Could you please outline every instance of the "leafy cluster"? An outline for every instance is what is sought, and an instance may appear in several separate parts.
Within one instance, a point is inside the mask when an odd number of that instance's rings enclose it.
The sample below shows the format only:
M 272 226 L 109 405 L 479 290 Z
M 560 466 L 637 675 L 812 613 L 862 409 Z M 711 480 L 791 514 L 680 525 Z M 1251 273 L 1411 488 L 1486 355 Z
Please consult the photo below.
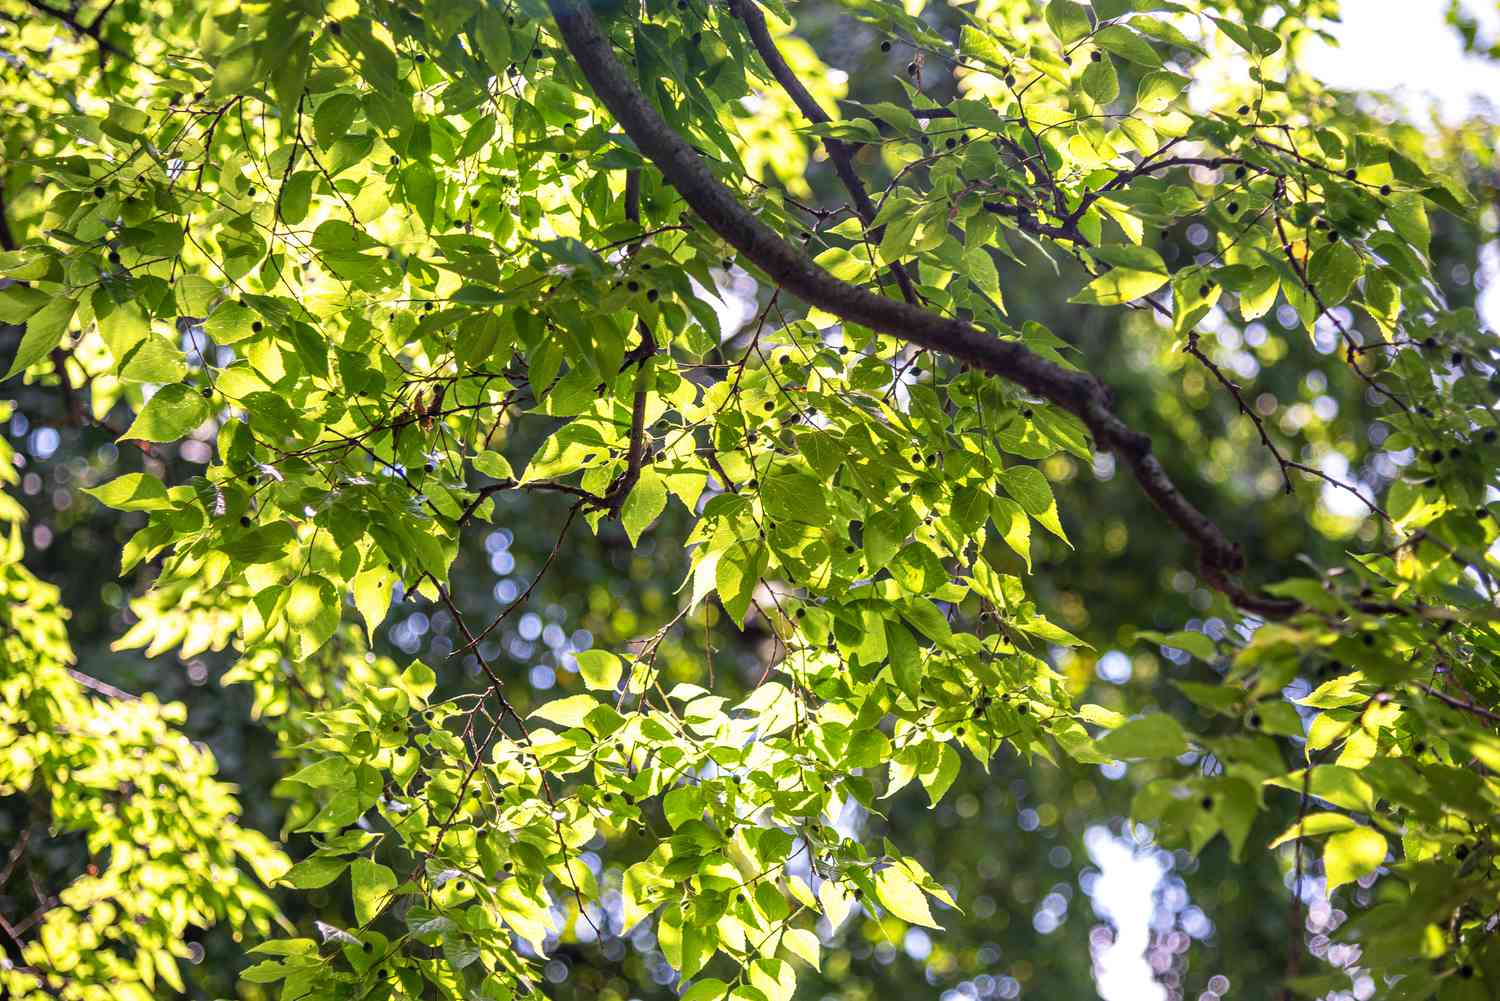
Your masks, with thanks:
M 260 4 L 131 5 L 141 27 L 126 37 L 34 3 L 21 42 L 29 57 L 69 53 L 4 119 L 13 147 L 0 320 L 23 328 L 5 376 L 50 385 L 144 453 L 193 447 L 205 470 L 178 483 L 131 471 L 87 492 L 142 521 L 121 552 L 122 571 L 156 570 L 119 648 L 231 651 L 289 757 L 285 832 L 310 846 L 284 876 L 271 845 L 234 825 L 235 802 L 155 702 L 87 699 L 70 680 L 57 601 L 6 552 L 5 723 L 21 741 L 0 786 L 45 786 L 58 827 L 84 828 L 110 862 L 44 913 L 14 988 L 80 998 L 128 978 L 173 980 L 185 925 L 223 918 L 264 939 L 273 911 L 238 866 L 302 892 L 348 883 L 346 920 L 259 943 L 244 979 L 292 998 L 508 997 L 538 985 L 538 959 L 559 943 L 649 927 L 691 1000 L 789 1001 L 799 963 L 820 963 L 819 918 L 835 929 L 857 910 L 924 927 L 962 904 L 895 840 L 865 841 L 836 825 L 847 802 L 871 811 L 915 780 L 937 805 L 969 757 L 1142 763 L 1133 816 L 1196 853 L 1222 832 L 1237 858 L 1283 789 L 1297 809 L 1285 843 L 1295 911 L 1316 868 L 1327 892 L 1357 882 L 1359 969 L 1401 996 L 1486 997 L 1499 982 L 1492 818 L 1500 795 L 1495 626 L 1496 341 L 1469 310 L 1450 309 L 1432 270 L 1432 215 L 1474 213 L 1458 175 L 1344 108 L 1298 71 L 1293 54 L 1315 12 L 1227 2 L 982 0 L 928 21 L 906 4 L 861 0 L 846 11 L 907 59 L 887 93 L 851 95 L 848 116 L 828 116 L 829 83 L 777 4 L 676 2 L 597 10 L 578 5 L 269 0 Z M 1355 494 L 1373 522 L 1346 563 L 1261 588 L 1240 581 L 1257 563 L 1179 488 L 1066 332 L 1007 311 L 1002 269 L 1050 265 L 1081 307 L 1137 308 L 1235 404 L 1283 481 Z M 1201 714 L 1127 713 L 1078 701 L 1057 660 L 1084 643 L 1040 609 L 1029 576 L 1037 542 L 1069 543 L 1048 467 L 1106 453 L 1193 548 L 1232 632 L 1140 633 L 1213 669 L 1178 688 Z M 461 608 L 449 576 L 469 525 L 504 524 L 515 493 L 546 497 L 567 512 L 543 574 L 578 532 L 618 521 L 631 545 L 687 518 L 691 564 L 669 623 L 627 647 L 582 651 L 560 697 L 531 708 L 508 692 L 483 643 L 532 593 L 482 612 Z M 1250 326 L 1280 308 L 1309 338 L 1326 341 L 1380 416 L 1385 451 L 1411 458 L 1388 482 L 1347 483 L 1285 447 L 1207 343 L 1209 323 Z M 765 634 L 764 668 L 747 698 L 662 678 L 657 653 L 682 623 L 716 623 Z M 435 666 L 374 656 L 369 644 L 396 601 L 421 601 L 453 618 L 479 689 L 437 699 Z M 814 142 L 835 166 L 848 204 L 810 203 L 800 171 Z M 1194 69 L 1228 53 L 1245 77 L 1218 94 L 1194 82 Z M 1195 226 L 1211 241 L 1193 260 L 1168 264 L 1171 234 Z M 724 328 L 740 280 L 759 288 L 748 323 Z M 1311 995 L 1348 985 L 1350 969 L 1292 980 Z M 181 899 L 166 918 L 137 883 Z
M 284 856 L 260 833 L 240 827 L 232 789 L 216 779 L 214 759 L 177 729 L 183 707 L 144 699 L 94 698 L 68 666 L 73 658 L 55 588 L 38 580 L 20 565 L 19 511 L 6 496 L 0 514 L 11 528 L 0 568 L 0 765 L 0 795 L 27 797 L 37 804 L 36 818 L 5 855 L 4 880 L 18 875 L 29 841 L 78 836 L 86 863 L 71 884 L 41 893 L 33 911 L 5 930 L 14 939 L 29 936 L 18 963 L 0 965 L 0 984 L 12 998 L 90 997 L 107 987 L 112 997 L 145 999 L 153 996 L 158 983 L 184 990 L 177 961 L 193 955 L 186 932 L 225 920 L 253 935 L 270 934 L 277 912 L 263 887 L 288 869 Z M 0 478 L 15 479 L 8 446 L 0 442 Z

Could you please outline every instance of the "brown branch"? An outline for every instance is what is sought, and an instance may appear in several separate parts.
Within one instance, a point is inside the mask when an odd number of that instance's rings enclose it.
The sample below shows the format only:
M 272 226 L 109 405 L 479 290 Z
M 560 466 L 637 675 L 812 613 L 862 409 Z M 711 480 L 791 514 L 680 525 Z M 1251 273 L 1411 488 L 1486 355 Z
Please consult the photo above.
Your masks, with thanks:
M 646 399 L 645 372 L 640 370 L 635 375 L 638 385 L 633 397 L 631 423 L 628 438 L 626 468 L 604 494 L 610 515 L 618 517 L 625 501 L 639 479 L 645 451 L 645 420 Z M 658 349 L 654 336 L 646 321 L 637 316 L 636 328 L 641 341 L 622 365 L 622 370 L 638 364 L 643 370 L 646 362 Z M 632 169 L 627 175 L 625 196 L 625 212 L 627 220 L 640 224 L 640 172 Z M 634 253 L 640 244 L 639 240 L 630 244 L 630 253 Z
M 1441 701 L 1451 708 L 1470 713 L 1493 724 L 1500 723 L 1500 715 L 1476 704 L 1472 701 L 1463 701 L 1449 695 L 1434 687 L 1417 681 L 1414 686 L 1425 693 Z
M 101 62 L 105 53 L 112 54 L 131 62 L 135 61 L 131 55 L 102 37 L 101 22 L 114 3 L 110 3 L 91 23 L 86 24 L 82 22 L 70 11 L 55 7 L 40 0 L 27 0 L 28 6 L 39 12 L 55 19 L 67 26 L 78 36 L 89 38 L 99 47 Z
M 763 13 L 755 0 L 730 0 L 730 10 L 743 21 L 754 45 L 775 78 L 805 117 L 816 124 L 831 124 L 832 119 L 806 89 L 785 61 L 770 33 Z M 850 195 L 855 211 L 867 229 L 867 242 L 879 244 L 885 227 L 870 227 L 876 216 L 876 210 L 862 181 L 853 166 L 854 147 L 829 135 L 822 140 L 838 178 Z M 892 261 L 890 270 L 906 302 L 914 305 L 918 300 L 910 275 L 900 263 Z
M 13 251 L 17 249 L 17 244 L 9 225 L 4 175 L 0 173 L 0 250 Z
M 561 493 L 579 498 L 579 502 L 594 507 L 606 507 L 607 499 L 583 489 L 566 483 L 547 481 L 539 481 L 524 483 L 511 479 L 505 479 L 478 489 L 476 497 L 467 505 L 456 522 L 460 526 L 466 524 L 483 501 L 497 493 L 513 490 L 531 490 Z
M 109 684 L 101 680 L 73 669 L 69 669 L 67 673 L 71 678 L 82 687 L 101 695 L 114 699 L 126 701 L 138 701 L 138 696 Z
M 1078 416 L 1090 430 L 1099 448 L 1117 453 L 1158 508 L 1197 547 L 1205 579 L 1245 610 L 1269 617 L 1285 617 L 1301 609 L 1299 602 L 1251 594 L 1230 579 L 1245 565 L 1240 549 L 1181 492 L 1152 453 L 1149 437 L 1128 427 L 1111 409 L 1111 391 L 1095 377 L 1048 361 L 1016 341 L 1003 341 L 963 321 L 945 317 L 838 280 L 772 231 L 713 176 L 696 152 L 668 126 L 626 72 L 589 9 L 579 0 L 548 0 L 562 38 L 585 78 L 624 130 L 705 223 L 764 272 L 772 282 L 809 303 L 851 322 L 945 355 L 1012 382 Z

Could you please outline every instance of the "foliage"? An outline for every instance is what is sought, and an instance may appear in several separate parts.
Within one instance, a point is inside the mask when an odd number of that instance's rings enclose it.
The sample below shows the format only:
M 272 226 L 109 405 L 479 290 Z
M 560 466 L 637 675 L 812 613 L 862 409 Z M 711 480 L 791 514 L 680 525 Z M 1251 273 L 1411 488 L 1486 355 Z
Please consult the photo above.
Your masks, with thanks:
M 235 823 L 239 806 L 228 787 L 214 778 L 214 760 L 175 728 L 183 708 L 153 699 L 92 698 L 67 666 L 72 659 L 55 588 L 37 580 L 20 563 L 19 512 L 9 502 L 0 512 L 12 529 L 0 571 L 0 725 L 0 794 L 26 796 L 43 805 L 41 815 L 6 855 L 7 878 L 31 839 L 82 832 L 91 860 L 85 874 L 57 893 L 58 903 L 8 931 L 14 936 L 31 932 L 19 965 L 0 967 L 0 985 L 15 999 L 91 995 L 107 985 L 114 998 L 150 998 L 158 982 L 183 990 L 177 960 L 192 954 L 183 936 L 189 927 L 223 920 L 263 936 L 272 930 L 275 908 L 256 880 L 267 884 L 285 872 L 288 863 L 263 835 Z M 7 445 L 0 441 L 0 475 L 15 479 Z
M 284 875 L 272 846 L 231 819 L 238 810 L 204 754 L 169 733 L 175 712 L 150 700 L 88 699 L 71 679 L 57 598 L 7 554 L 6 711 L 20 748 L 0 782 L 44 800 L 59 827 L 88 829 L 110 887 L 158 880 L 172 913 L 141 925 L 76 881 L 19 957 L 63 997 L 90 997 L 130 975 L 171 985 L 185 925 L 223 919 L 258 940 L 244 980 L 293 998 L 421 996 L 504 998 L 534 986 L 548 949 L 649 927 L 687 997 L 785 1001 L 851 913 L 894 931 L 960 920 L 965 904 L 901 840 L 858 837 L 837 822 L 850 802 L 878 817 L 908 785 L 941 804 L 969 759 L 1133 766 L 1133 817 L 1195 854 L 1222 835 L 1235 860 L 1276 847 L 1292 874 L 1294 919 L 1313 870 L 1358 913 L 1339 933 L 1361 948 L 1358 970 L 1395 996 L 1487 997 L 1500 982 L 1500 952 L 1491 943 L 1497 756 L 1493 556 L 1497 459 L 1494 336 L 1446 298 L 1431 245 L 1445 218 L 1476 222 L 1462 173 L 1425 154 L 1423 137 L 1346 106 L 1299 71 L 1294 54 L 1326 5 L 1135 2 L 984 2 L 918 18 L 915 5 L 863 0 L 845 11 L 907 61 L 831 119 L 833 83 L 779 6 L 648 3 L 641 9 L 368 2 L 160 5 L 130 0 L 103 20 L 15 3 L 26 78 L 23 101 L 8 107 L 3 321 L 21 328 L 6 376 L 50 387 L 158 466 L 162 450 L 197 446 L 207 467 L 165 482 L 149 466 L 92 486 L 93 499 L 136 520 L 119 572 L 152 574 L 116 647 L 189 657 L 227 650 L 284 753 L 282 837 L 305 848 Z M 1154 704 L 1085 703 L 1068 672 L 1091 648 L 1038 601 L 1037 557 L 1073 544 L 1056 472 L 1107 454 L 1119 473 L 1102 504 L 1153 503 L 1152 531 L 1180 533 L 1228 630 L 1165 629 L 1131 636 L 1204 668 Z M 566 562 L 584 529 L 691 551 L 674 604 L 645 630 L 576 654 L 558 698 L 522 699 L 483 640 L 524 607 L 537 582 L 478 619 L 456 590 L 465 527 L 510 524 L 521 498 L 558 516 L 537 577 Z M 1357 493 L 1365 508 L 1302 573 L 1259 588 L 1240 579 L 1281 576 L 1194 502 L 1161 435 L 1196 427 L 1140 428 L 1100 349 L 1034 318 L 1025 288 L 1051 264 L 1081 317 L 1138 307 L 1134 332 L 1222 396 L 1241 449 L 1262 455 L 1299 518 L 1330 521 L 1327 492 Z M 1308 345 L 1337 351 L 1357 435 L 1378 425 L 1390 474 L 1343 482 L 1323 462 L 1334 448 L 1291 450 L 1209 339 L 1282 310 Z M 478 687 L 440 693 L 436 665 L 379 656 L 370 647 L 397 600 L 449 615 Z M 340 918 L 272 938 L 269 900 L 240 874 L 240 861 L 286 889 L 341 892 Z M 674 669 L 732 639 L 683 648 L 691 630 L 763 637 L 748 687 Z M 745 329 L 725 329 L 713 302 L 748 277 L 760 291 Z M 111 820 L 111 808 L 170 818 L 170 850 Z M 825 155 L 845 191 L 815 200 L 802 168 Z M 1290 985 L 1314 996 L 1349 985 L 1350 971 L 1296 973 Z M 1199 71 L 1231 52 L 1244 77 L 1216 88 Z M 1184 262 L 1173 232 L 1203 227 L 1212 247 Z M 1291 803 L 1292 826 L 1251 842 L 1258 821 Z M 197 812 L 156 803 L 188 789 Z

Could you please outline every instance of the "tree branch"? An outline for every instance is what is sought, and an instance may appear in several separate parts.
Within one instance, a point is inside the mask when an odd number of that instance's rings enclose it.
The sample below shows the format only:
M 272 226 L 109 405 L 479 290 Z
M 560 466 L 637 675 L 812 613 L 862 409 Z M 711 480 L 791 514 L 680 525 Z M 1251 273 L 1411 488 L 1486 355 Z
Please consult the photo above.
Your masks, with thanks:
M 95 42 L 101 52 L 101 64 L 104 53 L 112 54 L 133 62 L 131 55 L 102 37 L 101 24 L 104 17 L 113 6 L 112 2 L 89 24 L 83 23 L 70 11 L 55 7 L 40 0 L 27 0 L 28 6 L 39 12 L 59 21 L 68 27 L 76 34 L 90 39 Z
M 628 440 L 626 468 L 605 493 L 609 514 L 618 517 L 626 498 L 639 480 L 645 449 L 645 431 L 646 387 L 644 370 L 635 373 L 637 388 L 633 398 L 631 423 Z M 653 334 L 645 320 L 637 317 L 636 327 L 641 341 L 637 348 L 632 350 L 621 370 L 638 364 L 643 370 L 647 361 L 655 354 L 658 348 Z M 625 212 L 627 220 L 640 224 L 640 172 L 632 169 L 627 175 L 625 197 Z M 637 240 L 629 246 L 632 255 L 640 244 Z
M 1077 415 L 1091 431 L 1099 448 L 1119 454 L 1152 501 L 1198 549 L 1204 578 L 1245 610 L 1269 617 L 1284 617 L 1300 609 L 1300 603 L 1251 594 L 1230 579 L 1245 565 L 1240 548 L 1184 496 L 1152 453 L 1149 437 L 1128 427 L 1111 409 L 1111 391 L 1095 377 L 1048 361 L 1016 341 L 1003 341 L 965 322 L 879 295 L 834 278 L 761 222 L 712 174 L 692 148 L 669 127 L 627 74 L 588 7 L 579 0 L 548 0 L 561 37 L 585 78 L 630 138 L 707 225 L 763 271 L 771 281 L 809 303 L 851 322 L 948 356 L 1005 379 Z
M 756 0 L 730 0 L 730 9 L 745 25 L 752 42 L 775 78 L 806 118 L 816 124 L 830 124 L 832 119 L 806 89 L 785 61 L 769 31 L 764 15 Z M 866 188 L 853 167 L 853 147 L 841 140 L 830 136 L 822 140 L 837 175 L 851 197 L 855 211 L 867 228 L 867 240 L 879 244 L 885 227 L 870 228 L 877 214 Z M 890 269 L 907 303 L 915 304 L 918 300 L 911 278 L 901 263 L 892 261 Z

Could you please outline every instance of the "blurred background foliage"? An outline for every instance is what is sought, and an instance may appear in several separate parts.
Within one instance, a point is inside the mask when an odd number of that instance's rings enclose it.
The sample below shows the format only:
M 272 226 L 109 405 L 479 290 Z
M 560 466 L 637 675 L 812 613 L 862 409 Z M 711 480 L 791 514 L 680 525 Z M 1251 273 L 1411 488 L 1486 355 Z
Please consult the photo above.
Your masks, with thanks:
M 1261 852 L 1255 864 L 1230 866 L 1223 840 L 1197 859 L 1153 849 L 1147 832 L 1128 830 L 1120 819 L 1145 771 L 1020 761 L 1007 749 L 986 775 L 971 759 L 938 809 L 914 786 L 887 801 L 887 817 L 846 814 L 847 829 L 872 841 L 891 828 L 966 909 L 938 914 L 944 934 L 866 919 L 845 924 L 819 975 L 805 973 L 800 995 L 862 1001 L 914 992 L 958 998 L 1072 999 L 1092 996 L 1118 933 L 1107 910 L 1124 906 L 1149 918 L 1149 936 L 1122 944 L 1126 961 L 1146 962 L 1168 998 L 1276 997 L 1287 943 L 1287 859 Z M 136 621 L 129 607 L 155 573 L 150 561 L 117 580 L 119 550 L 146 516 L 108 510 L 79 490 L 142 469 L 176 483 L 200 472 L 210 453 L 202 441 L 144 451 L 115 444 L 110 428 L 82 421 L 61 387 L 12 383 L 4 389 L 18 404 L 0 430 L 15 447 L 29 568 L 60 587 L 80 668 L 109 685 L 187 705 L 186 732 L 213 749 L 223 779 L 239 787 L 247 824 L 278 838 L 288 805 L 274 794 L 296 721 L 258 699 L 255 685 L 224 684 L 237 664 L 232 651 L 156 656 L 111 647 Z M 1154 437 L 1173 477 L 1253 555 L 1249 563 L 1269 580 L 1336 561 L 1352 537 L 1374 538 L 1375 520 L 1318 481 L 1299 481 L 1297 491 L 1323 499 L 1309 524 L 1304 501 L 1284 495 L 1278 469 L 1231 398 L 1147 313 L 1064 304 L 1082 274 L 1034 254 L 1001 270 L 1012 322 L 1036 319 L 1068 340 L 1087 369 L 1109 375 L 1127 423 Z M 1047 463 L 1074 550 L 1045 537 L 1033 539 L 1034 588 L 1045 613 L 1094 646 L 1055 656 L 1085 700 L 1113 707 L 1157 702 L 1184 716 L 1195 712 L 1166 682 L 1209 670 L 1132 639 L 1131 626 L 1225 628 L 1221 601 L 1196 580 L 1190 549 L 1153 514 L 1141 492 L 1120 483 L 1107 457 L 1090 468 L 1062 455 Z M 667 544 L 686 530 L 665 521 L 633 548 L 611 521 L 594 537 L 578 526 L 524 611 L 495 632 L 483 648 L 525 713 L 534 703 L 579 686 L 571 654 L 638 641 L 675 615 L 687 554 Z M 1288 454 L 1317 467 L 1377 485 L 1396 476 L 1364 388 L 1335 354 L 1334 339 L 1308 341 L 1294 317 L 1273 314 L 1244 328 L 1221 313 L 1210 319 L 1204 350 L 1237 378 Z M 1400 145 L 1452 165 L 1487 209 L 1478 229 L 1435 216 L 1432 249 L 1445 297 L 1457 308 L 1474 308 L 1485 254 L 1493 254 L 1500 189 L 1494 123 L 1480 116 L 1449 123 L 1366 94 L 1341 100 Z M 495 526 L 471 526 L 451 575 L 459 607 L 483 618 L 526 588 L 554 546 L 567 509 L 541 494 L 507 493 Z M 825 99 L 855 90 L 860 101 L 899 100 L 909 54 L 883 50 L 878 35 L 821 0 L 798 5 L 798 33 L 809 45 L 787 44 L 786 55 Z M 420 601 L 399 603 L 370 645 L 352 631 L 321 653 L 349 675 L 419 658 L 439 673 L 438 699 L 474 690 L 480 669 L 472 656 L 456 657 L 457 627 L 446 613 Z M 555 998 L 669 998 L 672 974 L 648 932 L 622 939 L 608 928 L 602 940 L 560 946 L 544 970 Z M 659 653 L 665 680 L 750 686 L 764 669 L 772 640 L 754 621 L 740 634 L 712 604 L 674 628 Z M 793 113 L 774 96 L 736 123 L 768 182 L 827 206 L 843 202 L 827 162 L 785 127 Z M 262 988 L 235 980 L 244 952 L 227 928 L 205 933 L 200 963 L 184 970 L 192 997 L 265 997 Z M 38 53 L 26 51 L 27 3 L 0 5 L 3 88 L 10 91 L 22 77 L 66 103 L 66 76 L 37 81 Z M 28 858 L 42 887 L 87 864 L 82 846 L 69 840 Z M 1189 263 L 1213 243 L 1205 219 L 1165 233 L 1168 263 Z M 339 891 L 332 888 L 279 898 L 304 935 Z M 1471 52 L 1500 59 L 1463 4 L 1451 3 L 1448 18 Z M 36 904 L 25 872 L 0 887 L 0 909 L 14 916 Z M 14 200 L 27 178 L 6 168 L 7 223 L 15 231 L 37 207 Z M 122 48 L 139 43 L 126 26 L 139 0 L 125 0 L 101 37 Z M 924 90 L 942 101 L 963 83 L 931 63 L 923 69 Z M 25 805 L 0 799 L 0 846 L 17 839 Z M 1320 933 L 1339 919 L 1326 906 L 1306 916 L 1314 952 L 1329 947 Z M 728 300 L 747 321 L 758 291 L 742 273 Z M 859 165 L 878 189 L 891 172 L 868 147 Z M 1295 812 L 1288 796 L 1284 815 L 1251 835 L 1265 843 Z M 930 5 L 923 16 L 954 29 L 955 11 Z M 987 555 L 998 566 L 1020 563 L 996 541 Z M 37 138 L 13 133 L 3 140 L 11 156 Z M 0 330 L 0 357 L 13 354 L 17 329 Z M 306 675 L 310 665 L 269 664 L 271 673 Z M 1280 5 L 1312 16 L 1328 5 L 1315 1 Z M 1102 886 L 1132 864 L 1136 882 Z M 812 74 L 814 50 L 834 72 Z M 1271 5 L 1244 0 L 1251 15 Z

